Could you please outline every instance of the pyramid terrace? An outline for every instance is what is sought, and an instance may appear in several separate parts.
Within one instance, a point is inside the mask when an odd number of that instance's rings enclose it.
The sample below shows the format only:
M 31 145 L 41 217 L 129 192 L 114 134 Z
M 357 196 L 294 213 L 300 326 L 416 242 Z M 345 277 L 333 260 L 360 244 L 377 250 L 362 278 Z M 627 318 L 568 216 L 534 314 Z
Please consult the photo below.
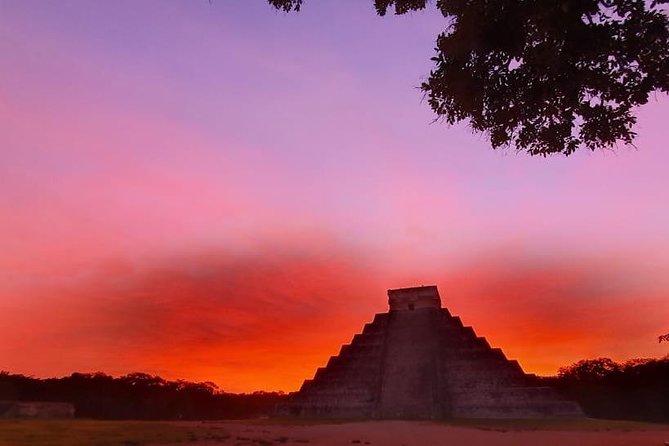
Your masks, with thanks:
M 362 332 L 354 336 L 350 344 L 343 345 L 337 355 L 330 358 L 326 366 L 317 370 L 314 377 L 305 381 L 299 391 L 291 394 L 286 402 L 277 407 L 275 415 L 309 417 L 402 419 L 485 418 L 582 417 L 583 413 L 577 403 L 563 399 L 553 388 L 540 386 L 534 376 L 525 373 L 517 361 L 507 359 L 501 349 L 491 347 L 485 338 L 477 335 L 472 327 L 463 325 L 462 321 L 441 305 L 441 299 L 436 286 L 418 287 L 388 290 L 389 312 L 374 315 L 373 321 L 365 325 Z

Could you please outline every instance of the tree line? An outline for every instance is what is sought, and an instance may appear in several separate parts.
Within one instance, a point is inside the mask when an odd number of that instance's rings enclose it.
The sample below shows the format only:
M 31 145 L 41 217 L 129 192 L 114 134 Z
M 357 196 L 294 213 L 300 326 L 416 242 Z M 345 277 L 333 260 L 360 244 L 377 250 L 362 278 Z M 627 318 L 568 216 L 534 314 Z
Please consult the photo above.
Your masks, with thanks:
M 74 373 L 68 377 L 42 379 L 0 371 L 0 400 L 49 401 L 73 402 L 76 417 L 102 419 L 174 420 L 232 419 L 253 418 L 269 414 L 274 406 L 283 398 L 284 394 L 279 392 L 256 392 L 248 394 L 237 394 L 220 391 L 214 383 L 208 382 L 197 383 L 180 380 L 171 381 L 145 373 L 133 373 L 116 378 L 103 373 Z
M 171 381 L 144 373 L 134 373 L 115 378 L 103 373 L 74 373 L 67 377 L 42 379 L 0 371 L 0 400 L 61 401 L 73 403 L 77 417 L 101 419 L 178 420 L 241 419 L 270 416 L 274 408 L 286 395 L 281 392 L 257 392 L 246 394 L 225 393 L 211 382 L 195 383 L 181 380 Z M 583 360 L 560 369 L 556 376 L 537 378 L 537 384 L 552 386 L 568 398 L 577 401 L 589 417 L 598 418 L 669 422 L 669 356 L 658 359 L 635 359 L 621 363 L 605 358 Z
M 542 383 L 557 388 L 565 397 L 578 401 L 587 416 L 595 418 L 637 420 L 669 423 L 669 356 L 658 359 L 634 359 L 624 362 L 616 362 L 608 358 L 602 358 L 583 360 L 560 369 L 557 376 L 539 378 Z

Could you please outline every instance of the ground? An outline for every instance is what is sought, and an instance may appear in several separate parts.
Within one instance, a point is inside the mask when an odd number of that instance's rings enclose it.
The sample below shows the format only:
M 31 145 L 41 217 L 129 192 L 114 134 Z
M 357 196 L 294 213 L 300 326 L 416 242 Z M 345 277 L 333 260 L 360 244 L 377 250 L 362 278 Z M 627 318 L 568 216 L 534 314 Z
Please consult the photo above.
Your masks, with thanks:
M 212 422 L 143 422 L 75 420 L 60 421 L 14 420 L 0 420 L 0 446 L 61 446 L 165 446 L 169 445 L 218 446 L 228 445 L 243 446 L 294 445 L 375 445 L 392 446 L 439 445 L 443 444 L 473 446 L 563 446 L 568 445 L 591 446 L 664 446 L 669 440 L 669 425 L 663 425 L 601 420 L 505 420 L 499 421 L 463 420 L 451 422 L 399 421 L 374 421 L 362 422 L 342 421 L 325 423 L 313 420 L 274 420 L 235 422 L 222 421 Z

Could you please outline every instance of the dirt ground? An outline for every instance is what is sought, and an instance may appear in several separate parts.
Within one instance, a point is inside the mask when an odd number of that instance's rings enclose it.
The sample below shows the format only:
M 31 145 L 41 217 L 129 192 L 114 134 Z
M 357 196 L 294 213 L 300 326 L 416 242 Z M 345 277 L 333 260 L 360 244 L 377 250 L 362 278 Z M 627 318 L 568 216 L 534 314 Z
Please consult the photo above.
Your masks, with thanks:
M 506 446 L 563 446 L 567 445 L 586 446 L 660 446 L 669 445 L 669 425 L 658 425 L 617 422 L 605 422 L 584 420 L 571 423 L 549 423 L 534 425 L 522 422 L 474 423 L 458 425 L 415 421 L 380 421 L 301 425 L 266 423 L 224 423 L 223 428 L 229 436 L 224 442 L 207 442 L 189 443 L 197 446 L 226 444 L 242 446 L 254 445 L 307 444 L 330 446 L 339 445 L 356 445 L 411 446 L 421 445 Z
M 179 422 L 157 421 L 108 421 L 75 419 L 71 420 L 0 420 L 0 446 L 208 446 L 351 445 L 416 446 L 421 445 L 508 446 L 669 446 L 669 425 L 587 419 L 571 420 L 457 420 L 437 422 L 415 421 L 368 421 L 364 422 L 291 419 L 272 419 L 240 421 L 205 421 Z

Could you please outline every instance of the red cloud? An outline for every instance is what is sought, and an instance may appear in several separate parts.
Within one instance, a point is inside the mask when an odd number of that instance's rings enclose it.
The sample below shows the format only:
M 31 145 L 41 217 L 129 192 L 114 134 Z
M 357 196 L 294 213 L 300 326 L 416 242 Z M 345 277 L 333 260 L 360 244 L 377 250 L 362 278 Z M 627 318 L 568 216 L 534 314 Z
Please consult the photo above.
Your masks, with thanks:
M 107 265 L 96 277 L 74 286 L 51 287 L 25 296 L 25 303 L 32 302 L 31 312 L 17 311 L 8 322 L 13 334 L 0 343 L 6 366 L 42 375 L 65 374 L 75 370 L 101 370 L 115 374 L 143 370 L 167 376 L 217 381 L 225 390 L 293 389 L 332 353 L 372 316 L 374 309 L 384 310 L 373 297 L 384 293 L 365 268 L 343 255 L 335 254 L 330 249 L 307 254 L 292 253 L 285 250 L 270 250 L 246 256 L 211 253 L 185 257 L 155 266 Z
M 657 290 L 654 283 L 647 282 L 639 271 L 622 262 L 606 259 L 586 261 L 566 258 L 542 259 L 493 253 L 493 255 L 451 272 L 444 282 L 444 302 L 482 335 L 488 336 L 493 343 L 504 349 L 507 355 L 520 360 L 524 367 L 530 371 L 545 374 L 554 373 L 558 367 L 587 357 L 608 356 L 620 359 L 664 354 L 653 341 L 669 320 L 669 307 L 666 303 L 666 290 Z
M 166 260 L 153 264 L 107 263 L 92 277 L 70 286 L 52 284 L 7 298 L 0 319 L 7 332 L 0 341 L 0 356 L 12 371 L 46 376 L 68 374 L 74 371 L 102 371 L 114 374 L 143 371 L 174 378 L 215 381 L 227 391 L 294 390 L 371 319 L 374 313 L 386 311 L 385 289 L 398 285 L 396 273 L 378 273 L 357 255 L 336 247 L 316 244 L 302 249 L 265 248 L 252 254 L 204 253 Z M 608 262 L 575 263 L 566 259 L 538 262 L 530 258 L 511 261 L 501 252 L 490 257 L 444 273 L 445 280 L 438 282 L 444 305 L 483 335 L 532 372 L 553 373 L 558 367 L 591 356 L 633 357 L 663 354 L 656 341 L 657 333 L 666 332 L 667 308 L 662 297 L 634 279 L 635 274 L 614 267 Z

